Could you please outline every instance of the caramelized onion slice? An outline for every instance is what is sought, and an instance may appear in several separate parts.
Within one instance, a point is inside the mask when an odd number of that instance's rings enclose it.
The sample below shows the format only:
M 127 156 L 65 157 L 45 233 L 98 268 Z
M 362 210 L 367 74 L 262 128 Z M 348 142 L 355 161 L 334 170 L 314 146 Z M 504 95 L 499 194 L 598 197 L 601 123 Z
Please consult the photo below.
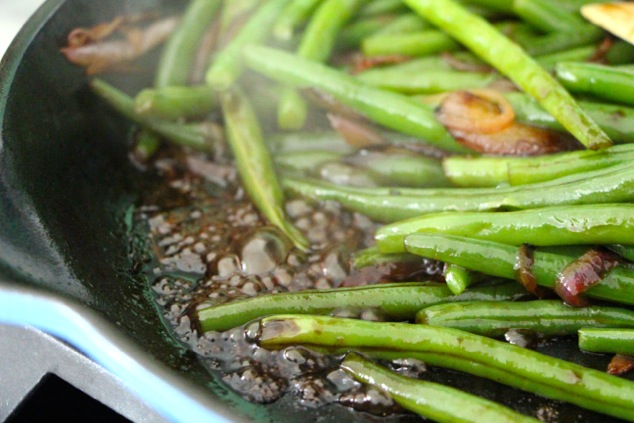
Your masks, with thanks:
M 534 251 L 532 247 L 527 244 L 523 244 L 518 249 L 516 260 L 515 269 L 517 277 L 520 282 L 529 293 L 539 298 L 544 298 L 548 296 L 548 291 L 537 285 L 536 277 L 533 272 L 534 258 Z
M 456 91 L 445 96 L 436 112 L 437 118 L 448 130 L 457 141 L 468 148 L 480 153 L 502 155 L 516 155 L 525 156 L 546 154 L 578 148 L 576 141 L 566 134 L 521 124 L 514 122 L 515 115 L 512 107 L 502 95 L 492 90 Z
M 69 46 L 60 50 L 71 63 L 79 66 L 86 67 L 86 74 L 91 75 L 96 74 L 134 60 L 161 43 L 171 34 L 178 24 L 179 19 L 173 17 L 155 22 L 142 29 L 129 29 L 125 31 L 125 39 L 92 43 L 77 47 Z
M 585 291 L 601 281 L 607 273 L 620 263 L 620 258 L 609 251 L 596 249 L 591 249 L 563 269 L 555 283 L 555 292 L 568 304 L 575 307 L 583 307 L 590 304 L 582 295 Z
M 617 354 L 612 358 L 612 359 L 608 365 L 607 372 L 612 375 L 622 375 L 634 370 L 634 359 L 633 357 Z
M 331 125 L 344 139 L 347 143 L 355 147 L 362 148 L 374 145 L 382 144 L 385 142 L 383 138 L 373 126 L 367 122 L 354 119 L 345 116 L 328 113 L 327 116 Z
M 436 111 L 437 117 L 441 123 L 451 131 L 484 134 L 497 133 L 510 126 L 514 123 L 515 113 L 509 102 L 498 92 L 491 90 L 475 90 L 467 91 L 459 90 L 451 93 L 446 96 Z

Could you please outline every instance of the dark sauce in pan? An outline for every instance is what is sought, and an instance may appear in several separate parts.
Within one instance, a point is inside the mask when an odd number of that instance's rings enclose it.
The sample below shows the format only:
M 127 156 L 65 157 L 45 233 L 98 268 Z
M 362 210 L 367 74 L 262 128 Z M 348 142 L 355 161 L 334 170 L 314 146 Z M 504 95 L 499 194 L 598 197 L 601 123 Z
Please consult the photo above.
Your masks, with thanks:
M 371 245 L 376 224 L 360 214 L 344 211 L 334 202 L 315 204 L 299 199 L 288 199 L 286 209 L 289 217 L 311 242 L 311 252 L 303 253 L 293 249 L 278 230 L 266 224 L 243 192 L 231 163 L 215 162 L 203 155 L 167 148 L 149 165 L 147 171 L 157 179 L 145 193 L 136 215 L 136 223 L 145 227 L 148 234 L 147 247 L 152 256 L 147 269 L 152 291 L 158 308 L 176 338 L 197 355 L 203 365 L 237 393 L 252 402 L 270 404 L 290 395 L 300 407 L 314 408 L 335 404 L 364 412 L 369 419 L 400 417 L 402 421 L 419 420 L 395 404 L 389 396 L 374 388 L 361 385 L 338 368 L 342 358 L 296 345 L 272 352 L 257 345 L 258 322 L 224 332 L 199 333 L 192 317 L 196 308 L 269 293 L 331 288 L 346 284 L 373 283 L 373 277 L 361 278 L 351 268 L 350 259 L 353 252 Z M 404 359 L 382 363 L 400 373 L 457 387 L 505 404 L 547 422 L 584 421 L 617 421 L 570 405 L 529 394 L 480 378 L 445 369 L 428 368 L 420 360 Z M 548 354 L 579 362 L 575 339 L 542 341 L 536 348 Z M 443 264 L 421 259 L 421 265 L 413 280 L 438 279 Z M 383 317 L 374 310 L 334 310 L 333 315 L 381 321 Z M 580 364 L 602 369 L 610 358 L 587 356 Z M 522 344 L 522 334 L 515 334 L 514 340 Z M 562 356 L 562 348 L 571 352 L 571 357 Z

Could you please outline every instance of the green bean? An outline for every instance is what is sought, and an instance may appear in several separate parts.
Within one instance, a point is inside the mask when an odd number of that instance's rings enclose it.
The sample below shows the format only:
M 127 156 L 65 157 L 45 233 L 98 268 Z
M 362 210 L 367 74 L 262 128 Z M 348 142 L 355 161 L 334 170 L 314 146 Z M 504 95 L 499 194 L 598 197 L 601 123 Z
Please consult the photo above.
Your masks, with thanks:
M 343 156 L 341 153 L 329 151 L 325 151 L 320 149 L 321 150 L 311 150 L 295 152 L 289 152 L 277 154 L 274 160 L 277 167 L 281 168 L 282 175 L 286 172 L 298 172 L 301 174 L 306 174 L 314 173 L 314 170 L 321 165 L 332 162 L 337 162 L 341 160 Z
M 371 247 L 355 252 L 353 256 L 353 266 L 355 269 L 359 269 L 370 266 L 375 266 L 392 263 L 417 262 L 423 264 L 419 256 L 407 253 L 387 254 L 380 253 L 376 247 Z
M 389 188 L 373 188 L 369 189 L 338 186 L 310 180 L 293 178 L 283 178 L 283 185 L 290 193 L 317 200 L 335 200 L 348 209 L 361 213 L 380 222 L 393 222 L 430 213 L 449 211 L 481 211 L 505 209 L 510 210 L 523 210 L 550 206 L 579 205 L 626 202 L 632 200 L 634 189 L 634 169 L 625 163 L 580 174 L 573 174 L 545 182 L 502 188 L 444 188 L 434 189 L 393 187 Z
M 379 184 L 385 186 L 403 186 L 420 187 L 433 186 L 437 187 L 448 186 L 450 185 L 444 174 L 441 163 L 437 160 L 421 155 L 417 155 L 406 152 L 376 152 L 364 151 L 360 153 L 348 156 L 345 161 L 365 170 Z
M 433 55 L 441 52 L 458 50 L 459 46 L 448 35 L 436 30 L 427 30 L 419 32 L 399 34 L 375 35 L 363 40 L 361 46 L 361 50 L 365 56 L 403 55 L 408 56 L 422 56 Z
M 579 337 L 579 348 L 584 351 L 604 353 L 613 353 L 631 356 L 634 356 L 634 330 L 618 329 L 606 329 L 584 328 L 578 331 Z
M 548 71 L 553 71 L 557 63 L 568 61 L 586 61 L 591 59 L 596 54 L 597 48 L 595 45 L 587 45 L 559 52 L 552 53 L 539 56 L 536 57 L 537 62 Z
M 586 150 L 558 153 L 546 156 L 524 157 L 485 157 L 451 156 L 443 159 L 443 166 L 445 174 L 454 185 L 464 187 L 494 187 L 502 184 L 521 185 L 551 180 L 568 175 L 595 170 L 627 162 L 634 159 L 634 146 L 625 144 L 598 151 Z
M 427 365 L 442 367 L 489 379 L 510 386 L 530 391 L 544 397 L 561 397 L 562 391 L 547 384 L 540 383 L 534 379 L 530 381 L 531 389 L 526 389 L 527 382 L 524 377 L 514 372 L 507 371 L 500 367 L 491 367 L 486 364 L 443 353 L 405 351 L 365 348 L 355 348 L 354 351 L 358 351 L 370 358 L 383 360 L 414 359 L 422 361 Z M 341 348 L 333 350 L 335 354 L 346 354 L 351 348 Z M 587 400 L 593 402 L 592 409 L 598 409 L 601 407 L 601 402 L 597 401 Z
M 508 183 L 508 168 L 510 163 L 522 159 L 517 157 L 490 157 L 486 156 L 478 157 L 457 155 L 444 158 L 442 163 L 445 175 L 451 182 L 454 186 L 479 188 L 482 187 L 494 187 Z
M 370 16 L 383 14 L 388 13 L 393 13 L 405 11 L 406 9 L 401 0 L 375 0 L 367 3 L 359 12 L 359 16 Z
M 393 283 L 358 287 L 323 290 L 312 290 L 264 295 L 202 308 L 196 312 L 197 320 L 203 331 L 221 331 L 240 326 L 252 320 L 265 316 L 282 313 L 311 314 L 326 314 L 342 310 L 357 312 L 367 309 L 374 309 L 387 318 L 394 320 L 412 320 L 417 311 L 426 306 L 447 302 L 460 301 L 508 301 L 524 297 L 526 294 L 522 287 L 515 283 L 500 283 L 479 287 L 475 287 L 455 297 L 444 284 L 434 283 Z
M 441 422 L 480 422 L 484 421 L 507 422 L 538 422 L 538 420 L 515 412 L 494 402 L 464 392 L 457 389 L 431 382 L 409 378 L 390 371 L 367 360 L 356 354 L 347 355 L 340 367 L 360 381 L 371 385 L 386 392 L 401 406 L 422 416 Z
M 374 34 L 399 19 L 392 15 L 380 15 L 370 17 L 355 21 L 342 30 L 337 41 L 337 45 L 336 46 L 338 50 L 344 50 L 356 48 L 361 44 L 362 40 Z
M 512 11 L 513 0 L 464 0 L 464 3 L 488 8 L 498 12 L 507 13 L 511 13 Z
M 631 64 L 634 60 L 634 46 L 631 44 L 622 40 L 616 40 L 612 45 L 606 53 L 605 58 L 606 62 L 611 65 L 622 65 Z
M 356 150 L 343 140 L 338 133 L 330 131 L 324 131 L 322 132 L 296 132 L 275 134 L 267 137 L 266 142 L 270 150 L 274 153 L 285 153 L 311 151 L 317 146 L 322 150 L 345 154 L 352 153 Z
M 569 90 L 578 93 L 590 94 L 607 100 L 630 105 L 634 105 L 634 71 L 627 70 L 599 64 L 574 62 L 558 63 L 555 70 L 557 77 Z
M 250 44 L 261 42 L 269 32 L 273 23 L 277 17 L 290 0 L 268 0 L 263 2 L 235 36 L 215 58 L 208 70 L 205 78 L 207 83 L 216 91 L 223 91 L 229 89 L 239 77 L 242 71 L 241 60 L 241 53 L 244 47 Z
M 183 124 L 142 116 L 136 112 L 134 99 L 100 79 L 94 79 L 90 82 L 90 86 L 95 93 L 106 101 L 118 112 L 130 120 L 144 128 L 164 137 L 169 140 L 177 144 L 189 147 L 200 151 L 209 152 L 213 152 L 215 141 L 218 141 L 218 137 L 214 137 L 213 133 L 209 132 L 205 124 L 195 124 L 191 125 Z
M 445 281 L 450 291 L 455 295 L 460 295 L 470 286 L 476 282 L 476 279 L 472 273 L 466 269 L 460 266 L 450 264 L 445 267 L 444 275 Z
M 323 0 L 294 0 L 285 7 L 281 13 L 273 29 L 273 33 L 276 38 L 280 40 L 290 40 L 299 26 L 308 19 L 321 2 Z
M 331 162 L 323 164 L 311 172 L 315 176 L 324 181 L 338 185 L 352 186 L 357 187 L 376 187 L 380 184 L 376 177 L 365 169 L 359 168 L 349 164 L 341 162 Z
M 592 327 L 634 328 L 634 311 L 616 307 L 594 306 L 579 308 L 571 307 L 558 300 L 539 300 L 522 302 L 466 302 L 458 304 L 444 304 L 427 307 L 418 312 L 416 316 L 417 323 L 454 328 L 485 336 L 494 337 L 503 336 L 509 329 L 524 329 L 550 336 L 561 335 L 575 335 L 580 328 Z
M 306 60 L 278 50 L 257 46 L 250 46 L 244 49 L 245 62 L 256 71 L 280 82 L 296 86 L 313 87 L 332 95 L 344 104 L 358 111 L 370 119 L 395 130 L 424 139 L 428 143 L 453 152 L 469 151 L 458 144 L 435 118 L 432 112 L 413 100 L 400 95 L 366 86 L 353 77 L 323 65 Z
M 634 142 L 634 108 L 630 108 L 625 106 L 584 101 L 580 101 L 579 104 L 616 143 L 629 143 Z M 515 111 L 517 120 L 523 123 L 536 126 L 544 127 L 556 130 L 563 130 L 563 128 L 551 115 L 541 108 L 538 104 L 528 97 L 519 93 L 508 93 L 504 95 L 512 105 Z
M 368 70 L 357 75 L 358 80 L 375 87 L 407 94 L 433 94 L 449 91 L 480 88 L 485 87 L 500 78 L 494 74 L 488 73 L 465 72 L 446 70 L 421 72 L 417 70 L 411 71 L 403 71 L 394 67 L 388 67 L 388 68 Z
M 430 25 L 417 15 L 410 13 L 406 13 L 397 17 L 390 22 L 383 25 L 382 28 L 375 32 L 374 35 L 381 35 L 400 34 L 421 31 L 428 28 Z
M 249 196 L 260 212 L 274 225 L 287 235 L 296 247 L 305 251 L 308 247 L 308 243 L 299 230 L 286 220 L 284 210 L 284 197 L 276 176 L 270 155 L 264 143 L 258 121 L 249 103 L 240 91 L 224 92 L 221 101 L 228 141 L 234 156 L 237 168 L 244 187 Z
M 494 242 L 449 235 L 431 234 L 414 234 L 406 238 L 406 247 L 409 252 L 425 257 L 444 261 L 448 263 L 459 265 L 471 270 L 481 272 L 491 276 L 509 279 L 516 279 L 517 247 Z M 601 282 L 591 287 L 584 293 L 587 297 L 630 305 L 634 304 L 634 272 L 629 265 L 619 265 L 607 274 Z M 532 269 L 538 285 L 552 288 L 561 270 L 580 256 L 584 252 L 578 246 L 568 251 L 553 252 L 546 249 L 537 249 L 534 253 L 534 264 Z
M 514 386 L 552 398 L 570 402 L 579 406 L 621 418 L 634 420 L 634 383 L 629 381 L 513 345 L 454 329 L 401 323 L 382 323 L 327 317 L 283 315 L 263 319 L 260 328 L 260 344 L 266 348 L 292 344 L 306 344 L 330 347 L 367 348 L 380 348 L 405 352 L 419 352 L 445 354 L 452 360 L 456 357 L 502 372 L 509 372 L 517 377 L 509 381 L 502 379 L 501 383 L 516 383 L 523 378 L 523 383 Z
M 207 86 L 166 86 L 166 87 L 142 90 L 135 98 L 135 106 L 136 112 L 143 116 L 154 117 L 170 120 L 175 120 L 183 118 L 198 117 L 205 116 L 214 110 L 217 106 L 217 100 L 215 94 L 211 88 Z
M 505 37 L 486 21 L 472 14 L 451 0 L 404 0 L 407 4 L 428 20 L 442 29 L 462 43 L 472 51 L 495 67 L 535 99 L 585 146 L 591 149 L 605 148 L 612 144 L 609 138 L 598 126 L 579 106 L 571 95 L 533 59 L 517 45 Z
M 558 32 L 552 33 L 538 37 L 518 37 L 517 41 L 528 54 L 535 56 L 540 56 L 548 54 L 560 52 L 598 42 L 605 36 L 604 32 L 599 28 L 591 24 L 587 24 L 576 31 L 573 36 L 565 32 Z
M 559 206 L 508 212 L 457 212 L 429 214 L 385 226 L 376 231 L 375 238 L 380 251 L 386 253 L 404 252 L 403 238 L 414 233 L 438 233 L 463 236 L 518 246 L 526 243 L 537 246 L 582 245 L 621 243 L 630 245 L 634 240 L 634 204 L 589 204 L 572 207 Z
M 296 54 L 302 58 L 318 62 L 326 62 L 330 56 L 336 39 L 341 29 L 366 0 L 324 0 L 312 16 L 302 37 Z M 278 107 L 278 123 L 281 129 L 296 130 L 304 126 L 307 113 L 307 106 L 303 98 L 293 88 L 287 88 L 282 95 Z
M 556 3 L 550 2 L 546 0 L 515 0 L 513 3 L 513 12 L 525 21 L 545 32 L 567 32 L 572 34 L 579 30 L 579 28 L 585 25 L 585 22 L 578 13 L 572 13 L 563 9 Z
M 160 146 L 161 141 L 159 136 L 152 132 L 146 131 L 139 131 L 136 139 L 136 143 L 134 147 L 133 153 L 134 157 L 138 158 L 142 162 L 144 162 L 152 156 L 153 156 Z
M 188 82 L 191 68 L 201 40 L 207 28 L 215 17 L 222 2 L 218 0 L 191 0 L 184 12 L 177 28 L 172 34 L 165 45 L 157 69 L 155 80 L 155 87 L 163 87 L 173 85 L 184 85 Z
M 232 31 L 233 27 L 236 23 L 241 24 L 241 20 L 253 12 L 257 7 L 261 5 L 262 0 L 232 0 L 223 2 L 223 9 L 220 18 L 220 33 L 226 35 L 227 33 Z
M 634 247 L 629 245 L 616 244 L 606 245 L 607 248 L 616 253 L 622 257 L 630 261 L 634 261 Z

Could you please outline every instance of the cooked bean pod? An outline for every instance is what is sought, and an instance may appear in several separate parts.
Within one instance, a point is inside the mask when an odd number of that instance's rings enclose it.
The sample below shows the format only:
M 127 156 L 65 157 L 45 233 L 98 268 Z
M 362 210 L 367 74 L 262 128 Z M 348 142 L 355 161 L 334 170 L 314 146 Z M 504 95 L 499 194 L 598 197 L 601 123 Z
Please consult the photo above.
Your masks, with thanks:
M 579 348 L 585 351 L 603 353 L 613 353 L 631 356 L 634 356 L 634 330 L 630 329 L 607 329 L 583 328 L 578 331 L 579 337 Z
M 459 265 L 471 270 L 481 272 L 491 276 L 519 280 L 516 268 L 518 248 L 510 245 L 450 235 L 432 234 L 417 234 L 406 237 L 405 244 L 408 252 L 428 258 L 444 261 L 448 263 Z M 601 281 L 584 292 L 585 296 L 592 298 L 630 305 L 634 304 L 634 270 L 628 264 L 622 264 L 610 271 Z M 553 288 L 560 272 L 569 264 L 583 254 L 584 248 L 577 247 L 559 248 L 557 252 L 550 249 L 537 249 L 534 253 L 532 271 L 538 285 Z
M 602 306 L 591 306 L 583 308 L 571 307 L 558 300 L 540 300 L 521 302 L 468 302 L 457 304 L 446 304 L 427 307 L 418 312 L 416 318 L 417 323 L 454 328 L 485 336 L 496 337 L 503 336 L 509 329 L 525 329 L 545 335 L 575 335 L 580 328 L 592 327 L 634 328 L 634 311 L 622 308 Z
M 211 88 L 207 86 L 167 86 L 162 88 L 144 89 L 135 97 L 135 107 L 137 112 L 144 116 L 155 117 L 170 120 L 175 120 L 188 118 L 205 116 L 217 108 L 218 102 L 215 94 Z
M 589 94 L 608 100 L 629 105 L 634 105 L 634 71 L 599 64 L 575 62 L 558 63 L 555 69 L 557 77 L 568 89 L 574 92 Z
M 388 393 L 401 406 L 422 416 L 441 422 L 479 422 L 483 421 L 508 422 L 538 422 L 538 420 L 522 415 L 491 401 L 466 393 L 457 389 L 431 382 L 408 378 L 388 370 L 369 361 L 356 354 L 348 354 L 340 366 L 360 381 L 371 385 Z
M 508 380 L 503 378 L 498 382 L 512 384 L 519 388 L 552 398 L 573 403 L 579 406 L 624 419 L 634 420 L 634 383 L 629 381 L 516 346 L 454 329 L 401 323 L 380 323 L 328 317 L 281 315 L 263 319 L 260 328 L 260 344 L 265 347 L 278 347 L 291 344 L 305 344 L 339 348 L 346 347 L 352 350 L 359 348 L 377 348 L 404 352 L 420 352 L 445 354 L 449 357 L 474 362 L 481 366 L 510 373 L 517 376 Z M 483 371 L 481 375 L 491 378 Z
M 498 283 L 469 289 L 461 295 L 455 296 L 444 284 L 434 283 L 392 283 L 358 287 L 323 290 L 313 290 L 300 292 L 265 295 L 203 308 L 196 311 L 197 322 L 203 331 L 221 331 L 240 326 L 254 319 L 275 314 L 289 313 L 300 314 L 327 314 L 339 310 L 359 312 L 365 309 L 373 309 L 392 321 L 412 320 L 418 310 L 429 305 L 457 301 L 509 301 L 522 298 L 527 295 L 517 283 Z

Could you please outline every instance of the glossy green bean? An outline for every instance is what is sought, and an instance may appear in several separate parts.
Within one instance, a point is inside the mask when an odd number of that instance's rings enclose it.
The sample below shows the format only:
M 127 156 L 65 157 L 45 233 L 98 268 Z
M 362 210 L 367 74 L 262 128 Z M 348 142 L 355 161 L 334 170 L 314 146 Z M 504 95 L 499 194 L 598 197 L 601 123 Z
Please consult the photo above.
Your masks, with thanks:
M 324 0 L 318 7 L 312 16 L 301 38 L 300 44 L 297 50 L 297 55 L 302 58 L 323 63 L 329 59 L 340 31 L 362 4 L 368 0 Z M 302 128 L 305 123 L 307 112 L 307 104 L 294 88 L 285 88 L 278 105 L 278 124 L 282 129 L 295 130 Z
M 533 59 L 516 44 L 505 37 L 485 20 L 470 13 L 458 4 L 450 0 L 405 0 L 405 2 L 427 20 L 436 25 L 466 46 L 472 51 L 495 67 L 535 99 L 585 146 L 591 149 L 605 148 L 612 144 L 611 140 L 579 106 L 571 95 L 548 73 Z
M 573 34 L 586 24 L 583 18 L 577 13 L 572 13 L 560 7 L 559 4 L 546 0 L 515 0 L 513 3 L 513 12 L 525 21 L 545 32 L 565 32 Z
M 613 353 L 631 356 L 634 356 L 634 330 L 630 329 L 607 329 L 583 328 L 578 331 L 579 339 L 579 348 L 584 351 L 602 353 Z
M 368 348 L 380 348 L 405 352 L 419 352 L 436 353 L 471 361 L 486 367 L 513 374 L 518 377 L 508 381 L 501 379 L 500 383 L 516 383 L 521 377 L 525 380 L 519 387 L 551 398 L 570 402 L 582 407 L 621 418 L 634 420 L 634 383 L 629 381 L 513 345 L 454 329 L 401 323 L 380 323 L 328 317 L 282 315 L 263 319 L 260 328 L 260 344 L 265 347 L 277 347 L 290 344 L 309 344 L 329 347 Z
M 395 13 L 405 11 L 406 9 L 401 0 L 374 0 L 365 5 L 359 12 L 359 16 L 370 16 L 383 14 L 388 13 Z
M 278 18 L 276 23 L 273 28 L 273 33 L 276 38 L 280 40 L 290 40 L 294 34 L 297 28 L 303 24 L 307 20 L 323 0 L 294 0 L 285 7 Z
M 185 10 L 177 27 L 165 44 L 157 69 L 155 79 L 155 87 L 162 87 L 174 85 L 184 85 L 188 82 L 195 56 L 199 45 L 207 28 L 215 17 L 222 3 L 222 0 L 191 0 Z
M 634 328 L 634 311 L 622 308 L 602 306 L 593 306 L 581 308 L 571 307 L 558 300 L 539 300 L 522 302 L 468 302 L 457 304 L 446 304 L 427 307 L 418 312 L 416 316 L 417 323 L 454 328 L 489 337 L 501 337 L 510 329 L 524 329 L 550 336 L 561 335 L 575 335 L 580 328 L 592 327 Z
M 135 99 L 135 109 L 140 115 L 165 119 L 172 120 L 195 117 L 201 117 L 210 113 L 217 108 L 218 102 L 214 91 L 209 86 L 168 86 L 161 88 L 157 88 L 145 89 L 138 93 Z
M 536 57 L 537 62 L 548 71 L 553 71 L 555 67 L 559 62 L 578 61 L 586 61 L 591 59 L 597 52 L 597 45 L 586 45 L 559 52 L 546 54 Z
M 634 71 L 627 70 L 599 64 L 576 62 L 558 63 L 555 69 L 557 78 L 561 81 L 564 86 L 572 92 L 590 94 L 606 100 L 629 105 L 634 105 Z
M 627 107 L 622 105 L 607 104 L 588 101 L 579 101 L 579 104 L 594 121 L 613 139 L 615 143 L 630 143 L 634 142 L 634 108 Z M 555 119 L 534 101 L 529 97 L 519 93 L 508 93 L 504 95 L 509 100 L 515 111 L 517 120 L 526 124 L 558 130 L 564 129 Z
M 494 187 L 502 184 L 521 185 L 551 180 L 572 174 L 591 171 L 628 162 L 634 159 L 634 145 L 625 144 L 598 151 L 586 150 L 558 153 L 544 156 L 526 157 L 485 157 L 451 156 L 443 159 L 443 167 L 445 174 L 454 185 L 464 187 Z
M 388 26 L 398 18 L 394 15 L 388 14 L 368 17 L 354 22 L 342 29 L 337 40 L 336 46 L 338 50 L 357 49 L 360 45 L 362 40 L 374 34 L 384 28 Z
M 518 37 L 517 41 L 528 54 L 535 56 L 540 56 L 560 52 L 594 43 L 598 43 L 605 35 L 601 29 L 591 24 L 587 24 L 574 33 L 574 36 L 566 32 L 556 32 L 537 37 Z
M 432 112 L 413 100 L 397 94 L 366 86 L 353 77 L 318 63 L 312 62 L 278 50 L 257 46 L 250 46 L 244 49 L 245 62 L 256 71 L 280 82 L 300 87 L 313 87 L 331 94 L 344 104 L 358 111 L 370 119 L 395 130 L 418 137 L 433 145 L 455 152 L 463 152 L 468 151 L 456 142 L 435 118 Z
M 414 234 L 406 238 L 406 249 L 411 253 L 457 265 L 492 276 L 510 279 L 516 279 L 517 247 L 494 242 L 449 235 L 431 234 Z M 634 304 L 634 272 L 629 265 L 624 264 L 616 267 L 606 275 L 602 281 L 588 289 L 584 294 L 586 297 L 630 305 Z M 534 253 L 534 263 L 532 269 L 538 285 L 552 288 L 558 276 L 562 269 L 583 254 L 583 249 L 577 247 L 557 252 L 546 249 L 537 249 Z
M 444 275 L 445 281 L 450 291 L 455 295 L 459 295 L 465 291 L 470 286 L 476 282 L 476 279 L 472 273 L 466 269 L 460 266 L 450 264 L 445 266 Z
M 221 331 L 240 326 L 254 319 L 279 313 L 310 314 L 326 314 L 343 310 L 357 313 L 367 309 L 373 309 L 386 318 L 399 321 L 413 319 L 417 311 L 426 306 L 447 302 L 460 301 L 508 301 L 525 297 L 526 294 L 522 287 L 514 283 L 499 283 L 478 287 L 474 287 L 458 296 L 453 295 L 444 284 L 434 283 L 393 283 L 358 287 L 323 290 L 314 290 L 264 295 L 203 308 L 196 312 L 197 320 L 203 331 Z
M 610 244 L 614 243 L 630 244 L 634 243 L 634 204 L 590 204 L 573 206 L 559 206 L 508 212 L 454 212 L 430 214 L 398 222 L 379 228 L 376 232 L 375 237 L 379 251 L 386 253 L 404 252 L 403 238 L 411 234 L 418 233 L 436 233 L 474 238 L 518 246 L 524 244 L 541 246 Z
M 286 219 L 284 209 L 284 196 L 276 176 L 272 160 L 263 140 L 258 121 L 248 101 L 241 92 L 237 91 L 223 93 L 221 101 L 228 142 L 231 148 L 242 183 L 249 196 L 260 212 L 274 225 L 287 235 L 296 247 L 303 250 L 308 249 L 308 243 L 301 232 Z
M 507 13 L 507 14 L 512 12 L 513 0 L 464 0 L 464 3 L 477 6 L 485 7 L 493 10 L 498 12 Z
M 353 256 L 353 266 L 355 269 L 359 269 L 370 266 L 374 266 L 391 263 L 416 262 L 423 264 L 419 256 L 407 253 L 387 254 L 380 253 L 376 247 L 370 247 L 355 252 Z
M 242 70 L 241 59 L 241 53 L 244 47 L 249 44 L 261 42 L 265 39 L 277 17 L 291 0 L 267 0 L 261 4 L 236 35 L 215 57 L 205 76 L 206 81 L 214 90 L 221 91 L 227 90 L 231 87 L 241 74 Z
M 412 13 L 407 13 L 398 16 L 390 22 L 385 24 L 378 30 L 373 35 L 380 35 L 401 34 L 405 33 L 418 32 L 428 28 L 430 25 L 417 15 Z
M 346 157 L 345 161 L 365 170 L 379 185 L 388 186 L 431 187 L 441 187 L 450 185 L 445 175 L 440 161 L 421 155 L 417 155 L 406 152 L 375 152 L 364 151 Z
M 432 94 L 456 90 L 473 89 L 482 88 L 500 78 L 494 74 L 490 73 L 464 72 L 448 70 L 433 70 L 421 72 L 420 70 L 409 70 L 403 71 L 397 68 L 391 67 L 381 69 L 374 69 L 358 74 L 357 78 L 361 81 L 369 85 L 387 90 L 400 92 L 408 94 Z
M 136 112 L 134 99 L 102 80 L 98 79 L 93 79 L 90 83 L 91 89 L 99 96 L 109 103 L 116 111 L 135 123 L 177 144 L 189 147 L 200 151 L 209 152 L 213 152 L 215 143 L 219 140 L 209 132 L 204 124 L 196 124 L 192 125 L 176 123 L 148 117 L 142 116 Z
M 615 40 L 610 49 L 606 52 L 605 57 L 606 62 L 611 65 L 626 65 L 630 64 L 634 62 L 634 46 L 626 41 L 620 40 Z M 575 61 L 581 61 L 580 59 Z
M 430 213 L 450 211 L 488 211 L 504 209 L 511 210 L 521 210 L 552 206 L 573 205 L 584 205 L 604 203 L 618 203 L 630 201 L 634 196 L 634 169 L 626 163 L 579 174 L 573 174 L 545 182 L 501 188 L 445 188 L 433 189 L 396 187 L 379 189 L 375 188 L 370 189 L 343 187 L 307 179 L 283 178 L 284 188 L 293 194 L 317 200 L 336 200 L 348 209 L 362 213 L 373 219 L 383 222 L 393 222 Z
M 274 160 L 276 165 L 282 174 L 290 172 L 297 172 L 305 176 L 313 174 L 321 165 L 332 162 L 340 162 L 343 157 L 341 153 L 324 150 L 311 150 L 295 152 L 289 152 L 276 154 Z
M 459 46 L 453 39 L 442 32 L 435 30 L 427 30 L 413 33 L 393 34 L 382 34 L 372 36 L 363 40 L 361 45 L 361 49 L 364 55 L 369 57 L 376 56 L 394 55 L 415 56 L 424 56 L 433 55 L 442 52 L 458 50 Z
M 322 150 L 345 154 L 352 153 L 356 151 L 350 144 L 346 143 L 338 133 L 331 131 L 321 131 L 317 132 L 301 132 L 278 133 L 267 136 L 266 143 L 272 153 L 286 153 L 308 151 L 313 151 L 317 145 Z
M 538 420 L 525 416 L 494 402 L 464 392 L 457 389 L 431 382 L 409 378 L 388 370 L 369 361 L 356 354 L 348 354 L 341 365 L 344 370 L 360 381 L 373 386 L 389 394 L 401 406 L 422 416 L 441 422 L 473 422 L 492 421 L 501 423 L 506 422 L 538 422 Z

